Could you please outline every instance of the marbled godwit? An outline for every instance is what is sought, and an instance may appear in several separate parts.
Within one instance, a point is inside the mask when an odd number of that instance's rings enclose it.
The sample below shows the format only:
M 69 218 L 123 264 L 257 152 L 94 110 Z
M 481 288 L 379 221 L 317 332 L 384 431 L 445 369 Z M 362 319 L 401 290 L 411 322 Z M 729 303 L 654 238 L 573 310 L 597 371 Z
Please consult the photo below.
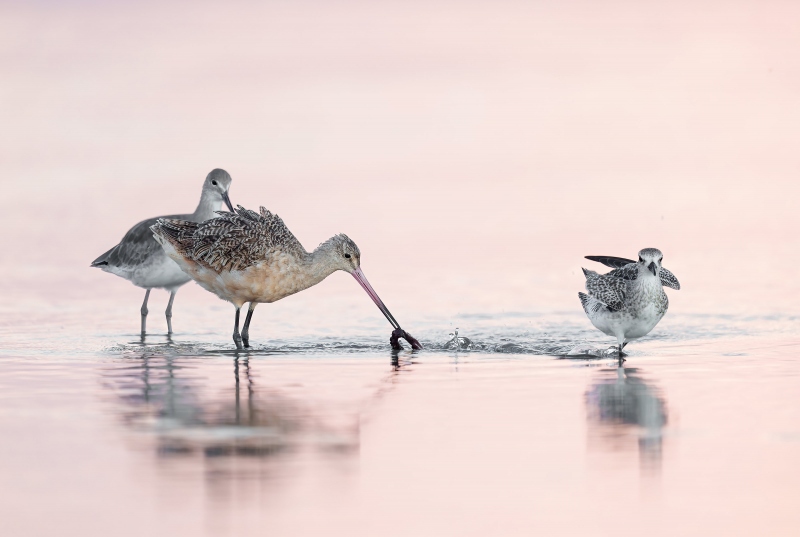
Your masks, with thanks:
M 222 169 L 214 169 L 207 176 L 203 184 L 200 201 L 194 213 L 151 218 L 138 223 L 127 232 L 120 243 L 94 260 L 91 265 L 131 281 L 134 285 L 147 289 L 141 309 L 141 333 L 144 337 L 146 330 L 147 305 L 150 292 L 153 288 L 163 288 L 171 293 L 165 313 L 168 327 L 168 334 L 172 334 L 172 307 L 177 289 L 189 281 L 189 277 L 171 260 L 167 256 L 153 237 L 150 227 L 160 218 L 173 218 L 196 222 L 201 222 L 210 218 L 221 208 L 223 202 L 233 211 L 228 192 L 232 181 L 230 175 Z
M 261 207 L 260 214 L 239 206 L 235 211 L 201 223 L 174 219 L 160 219 L 151 228 L 156 239 L 170 258 L 177 262 L 181 269 L 205 289 L 232 303 L 236 307 L 233 339 L 238 349 L 249 346 L 249 327 L 255 307 L 260 303 L 271 303 L 315 285 L 337 270 L 347 271 L 356 279 L 392 325 L 399 337 L 405 337 L 414 348 L 421 348 L 420 344 L 404 332 L 369 283 L 360 268 L 360 250 L 353 241 L 343 234 L 336 235 L 323 243 L 312 252 L 307 252 L 278 216 Z M 249 301 L 249 308 L 241 334 L 239 330 L 240 308 Z
M 680 284 L 673 274 L 661 266 L 663 254 L 655 248 L 647 248 L 640 251 L 638 262 L 621 258 L 605 256 L 587 256 L 588 259 L 600 262 L 616 269 L 604 275 L 583 268 L 586 279 L 586 288 L 589 294 L 579 293 L 579 298 L 588 317 L 594 326 L 604 333 L 617 338 L 620 360 L 622 355 L 622 350 L 629 340 L 639 338 L 648 334 L 664 316 L 668 308 L 668 298 L 662 286 L 680 289 Z

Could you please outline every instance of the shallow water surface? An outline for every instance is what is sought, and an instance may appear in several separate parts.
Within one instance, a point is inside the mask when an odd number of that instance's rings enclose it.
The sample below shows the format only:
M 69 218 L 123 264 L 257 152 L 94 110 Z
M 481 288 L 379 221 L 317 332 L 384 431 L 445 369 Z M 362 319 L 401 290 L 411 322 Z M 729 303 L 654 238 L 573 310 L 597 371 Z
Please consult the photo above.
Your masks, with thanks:
M 0 3 L 0 135 L 3 169 L 0 227 L 0 536 L 523 536 L 748 536 L 800 535 L 800 390 L 799 165 L 800 2 L 591 2 L 448 1 L 120 2 L 6 0 Z M 179 289 L 174 308 L 174 338 L 165 338 L 166 292 L 152 292 L 146 340 L 137 335 L 143 290 L 88 265 L 143 218 L 193 211 L 206 173 L 219 166 L 232 174 L 232 203 L 278 213 L 307 250 L 342 231 L 359 245 L 363 270 L 400 325 L 427 346 L 422 352 L 389 351 L 390 326 L 350 276 L 340 272 L 307 290 L 254 311 L 249 352 L 232 351 L 233 308 L 190 283 Z M 622 367 L 607 351 L 614 341 L 590 327 L 578 300 L 590 254 L 634 258 L 645 247 L 658 247 L 683 288 L 668 291 L 670 310 L 650 335 L 629 345 Z M 457 328 L 463 345 L 448 344 Z
M 520 312 L 502 316 L 462 315 L 459 336 L 470 336 L 474 350 L 448 350 L 447 332 L 421 327 L 417 334 L 429 349 L 394 352 L 378 337 L 302 338 L 272 341 L 247 352 L 232 352 L 229 342 L 201 332 L 145 338 L 95 334 L 90 345 L 58 348 L 75 335 L 59 330 L 40 334 L 36 345 L 48 351 L 35 353 L 23 343 L 0 354 L 0 471 L 7 486 L 0 488 L 4 535 L 39 535 L 69 528 L 74 534 L 155 535 L 420 535 L 526 535 L 535 530 L 549 534 L 624 535 L 785 534 L 800 523 L 794 500 L 800 492 L 800 407 L 793 405 L 799 389 L 795 319 L 692 316 L 632 345 L 627 361 L 620 367 L 615 358 L 565 358 L 564 350 L 574 346 L 604 350 L 610 342 L 588 329 L 580 315 L 540 315 Z M 7 317 L 3 329 L 9 339 L 15 324 Z

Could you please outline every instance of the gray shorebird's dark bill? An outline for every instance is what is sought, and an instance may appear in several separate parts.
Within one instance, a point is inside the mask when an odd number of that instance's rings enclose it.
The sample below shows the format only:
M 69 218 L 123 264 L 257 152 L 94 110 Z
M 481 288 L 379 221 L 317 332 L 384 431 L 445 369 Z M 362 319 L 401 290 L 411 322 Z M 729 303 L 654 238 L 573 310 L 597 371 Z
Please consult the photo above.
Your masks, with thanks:
M 359 266 L 352 274 L 353 276 L 367 293 L 393 327 L 395 329 L 401 328 L 397 322 L 371 286 Z
M 655 277 L 656 276 L 658 275 L 658 270 L 654 262 L 651 262 L 648 267 Z
M 230 200 L 227 192 L 223 192 L 222 197 L 230 212 L 234 213 L 234 209 Z

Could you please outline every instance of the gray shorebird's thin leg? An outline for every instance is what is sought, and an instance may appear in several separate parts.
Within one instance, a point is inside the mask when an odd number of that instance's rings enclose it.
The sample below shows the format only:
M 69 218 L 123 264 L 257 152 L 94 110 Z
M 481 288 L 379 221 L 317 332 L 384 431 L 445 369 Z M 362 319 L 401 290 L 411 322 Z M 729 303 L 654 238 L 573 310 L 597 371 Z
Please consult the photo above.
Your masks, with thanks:
M 249 348 L 249 327 L 255 307 L 256 307 L 257 303 L 251 302 L 249 306 L 247 315 L 242 330 L 241 335 L 243 342 L 245 348 Z
M 171 321 L 172 317 L 172 308 L 175 296 L 177 291 L 171 291 L 169 300 L 167 308 L 165 314 L 167 322 L 168 330 L 168 335 L 171 335 L 173 333 Z
M 239 332 L 240 308 L 241 307 L 237 307 L 235 315 L 235 325 L 233 335 L 233 339 L 235 343 L 238 350 L 242 350 L 242 338 Z
M 147 289 L 143 303 L 141 307 L 141 334 L 143 337 L 146 333 L 146 319 L 148 314 L 148 310 L 147 305 L 151 289 Z

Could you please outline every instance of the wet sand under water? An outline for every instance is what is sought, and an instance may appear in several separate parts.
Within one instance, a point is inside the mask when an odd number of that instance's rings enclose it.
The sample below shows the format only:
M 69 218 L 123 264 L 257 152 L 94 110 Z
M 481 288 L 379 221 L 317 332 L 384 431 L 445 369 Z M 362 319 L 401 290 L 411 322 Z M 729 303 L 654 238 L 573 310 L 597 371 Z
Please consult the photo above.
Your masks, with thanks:
M 9 343 L 0 356 L 0 474 L 6 486 L 0 487 L 0 517 L 3 535 L 79 534 L 84 535 L 464 535 L 789 535 L 800 523 L 796 502 L 800 488 L 800 415 L 795 320 L 791 318 L 730 318 L 688 316 L 630 346 L 631 354 L 621 369 L 613 358 L 573 359 L 557 355 L 572 344 L 602 348 L 611 342 L 589 329 L 579 315 L 534 316 L 519 315 L 459 318 L 460 335 L 470 337 L 475 351 L 448 350 L 446 334 L 431 326 L 415 333 L 430 346 L 427 351 L 391 353 L 382 337 L 363 337 L 275 340 L 239 355 L 218 337 L 197 332 L 174 337 L 149 336 L 143 345 L 135 335 L 76 335 L 67 329 L 39 333 L 28 343 L 6 318 L 3 337 Z

